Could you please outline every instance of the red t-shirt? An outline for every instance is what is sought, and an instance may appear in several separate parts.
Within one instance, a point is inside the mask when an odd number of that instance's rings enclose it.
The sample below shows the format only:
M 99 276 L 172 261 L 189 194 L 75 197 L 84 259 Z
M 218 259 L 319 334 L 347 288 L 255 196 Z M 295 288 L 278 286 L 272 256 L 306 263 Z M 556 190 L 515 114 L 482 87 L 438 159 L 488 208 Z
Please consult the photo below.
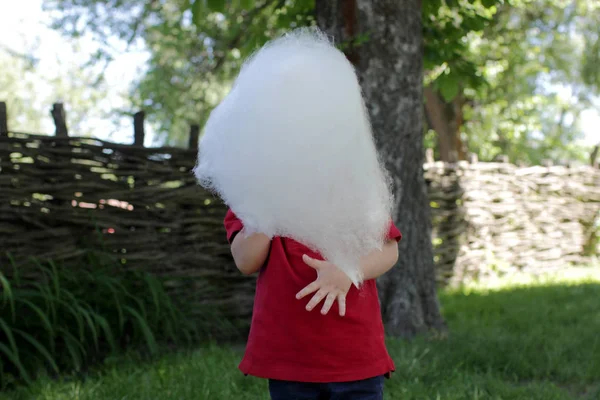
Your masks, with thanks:
M 317 272 L 302 261 L 303 253 L 318 259 L 323 258 L 305 246 L 289 238 L 275 237 L 272 241 L 268 258 L 258 275 L 250 332 L 244 357 L 239 367 L 244 374 L 271 379 L 305 382 L 340 382 L 360 380 L 390 373 L 395 367 L 385 347 L 384 331 L 375 279 L 366 281 L 358 289 L 352 285 L 346 297 L 346 315 L 340 318 L 337 301 L 326 316 L 320 313 L 322 302 L 310 312 L 304 308 L 313 295 L 298 300 L 294 297 L 298 292 L 317 278 Z M 244 224 L 229 210 L 224 222 L 227 233 L 227 239 L 231 243 L 236 233 L 242 230 Z M 400 241 L 401 233 L 392 222 L 388 239 Z

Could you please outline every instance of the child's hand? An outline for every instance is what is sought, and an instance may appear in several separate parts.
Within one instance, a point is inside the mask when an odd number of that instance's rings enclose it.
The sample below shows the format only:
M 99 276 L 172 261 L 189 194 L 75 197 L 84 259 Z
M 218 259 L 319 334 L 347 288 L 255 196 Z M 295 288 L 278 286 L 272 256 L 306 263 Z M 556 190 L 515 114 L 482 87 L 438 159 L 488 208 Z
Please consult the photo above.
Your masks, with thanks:
M 314 259 L 304 254 L 303 259 L 305 263 L 316 270 L 318 274 L 317 280 L 313 282 L 300 291 L 296 296 L 297 299 L 301 299 L 306 296 L 316 291 L 317 292 L 306 306 L 307 311 L 311 311 L 316 306 L 324 299 L 326 300 L 320 313 L 324 315 L 327 314 L 336 300 L 338 301 L 340 316 L 344 316 L 346 311 L 346 296 L 352 284 L 347 275 L 334 265 L 326 261 L 322 261 Z

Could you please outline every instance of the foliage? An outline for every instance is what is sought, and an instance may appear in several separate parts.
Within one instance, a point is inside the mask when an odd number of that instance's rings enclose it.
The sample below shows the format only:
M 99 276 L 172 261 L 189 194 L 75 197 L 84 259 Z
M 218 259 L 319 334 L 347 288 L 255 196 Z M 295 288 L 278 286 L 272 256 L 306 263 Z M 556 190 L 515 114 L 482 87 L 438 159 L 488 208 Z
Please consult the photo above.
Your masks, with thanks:
M 0 101 L 4 101 L 7 103 L 8 125 L 11 130 L 17 127 L 34 132 L 41 132 L 41 119 L 40 111 L 30 106 L 35 102 L 33 86 L 31 76 L 35 68 L 35 60 L 25 55 L 14 53 L 4 48 L 0 48 L 0 68 L 3 72 L 0 75 Z
M 507 154 L 512 161 L 538 164 L 544 159 L 585 161 L 587 151 L 575 143 L 583 135 L 578 118 L 583 109 L 593 106 L 593 98 L 598 95 L 598 78 L 592 71 L 590 64 L 595 46 L 590 41 L 598 41 L 600 21 L 600 8 L 596 2 L 585 0 L 570 2 L 559 0 L 521 0 L 500 9 L 494 22 L 470 40 L 468 57 L 479 66 L 478 72 L 488 84 L 480 86 L 477 90 L 466 89 L 465 94 L 469 99 L 465 111 L 465 124 L 463 132 L 468 142 L 470 150 L 478 154 L 481 159 L 489 160 L 500 154 Z
M 52 102 L 65 102 L 67 125 L 70 130 L 78 132 L 78 136 L 87 136 L 90 118 L 105 118 L 101 103 L 108 89 L 104 81 L 96 83 L 97 75 L 92 69 L 81 69 L 79 65 L 73 64 L 70 60 L 63 58 L 52 60 L 45 59 L 41 61 L 33 56 L 38 50 L 36 46 L 28 46 L 23 43 L 24 48 L 21 54 L 7 48 L 0 47 L 0 67 L 3 72 L 0 78 L 0 101 L 7 102 L 8 120 L 8 126 L 10 130 L 15 131 L 37 133 L 50 133 L 54 130 L 50 112 Z M 58 72 L 51 71 L 50 65 L 56 68 Z
M 477 71 L 478 65 L 468 55 L 470 51 L 470 43 L 473 36 L 481 32 L 491 23 L 499 5 L 505 2 L 501 0 L 475 1 L 459 0 L 447 1 L 437 0 L 423 2 L 424 50 L 424 68 L 426 72 L 425 84 L 433 86 L 436 90 L 440 91 L 446 101 L 450 101 L 466 88 L 476 89 L 485 84 L 485 78 Z
M 35 269 L 25 268 L 13 262 L 13 272 L 10 277 L 0 273 L 1 298 L 0 309 L 0 380 L 2 388 L 20 381 L 30 383 L 43 370 L 54 374 L 63 371 L 80 371 L 91 362 L 117 352 L 124 346 L 141 346 L 152 355 L 157 353 L 159 342 L 189 339 L 191 331 L 183 316 L 175 307 L 164 291 L 160 281 L 147 274 L 120 270 L 118 266 L 90 256 L 87 265 L 57 265 L 50 261 L 47 266 L 34 260 Z
M 147 72 L 132 93 L 138 106 L 143 106 L 148 112 L 148 119 L 160 127 L 160 135 L 175 143 L 184 143 L 191 123 L 203 123 L 210 111 L 221 99 L 244 59 L 269 39 L 290 28 L 314 24 L 314 0 L 279 0 L 197 1 L 169 0 L 160 5 L 152 1 L 144 5 L 121 1 L 99 2 L 95 0 L 44 0 L 45 7 L 55 13 L 54 27 L 69 35 L 78 36 L 90 33 L 107 46 L 111 34 L 130 44 L 139 35 L 145 42 L 152 53 Z M 463 40 L 470 30 L 482 30 L 492 16 L 500 0 L 472 1 L 437 1 L 425 2 L 423 10 L 425 41 L 425 66 L 432 71 L 432 78 L 445 95 L 451 98 L 459 89 L 458 80 L 476 88 L 484 82 L 476 73 L 476 65 L 461 55 L 468 49 L 468 43 Z M 99 59 L 111 57 L 108 47 L 97 54 Z M 120 18 L 110 18 L 115 12 Z
M 599 93 L 600 76 L 596 67 L 600 54 L 600 8 L 593 0 L 570 2 L 563 0 L 432 0 L 423 3 L 425 85 L 431 85 L 447 102 L 459 96 L 464 100 L 463 110 L 464 124 L 460 132 L 469 149 L 484 160 L 490 160 L 499 154 L 507 154 L 513 162 L 537 163 L 546 158 L 583 160 L 586 151 L 575 143 L 582 133 L 577 117 Z M 97 60 L 110 60 L 115 37 L 128 45 L 141 38 L 151 52 L 147 71 L 130 93 L 137 107 L 146 108 L 149 122 L 158 127 L 158 137 L 173 144 L 184 144 L 191 123 L 202 124 L 228 88 L 243 59 L 271 37 L 292 27 L 313 24 L 314 0 L 167 0 L 159 2 L 139 2 L 84 0 L 44 0 L 45 7 L 52 12 L 54 27 L 66 34 L 76 37 L 92 33 L 104 47 L 97 54 Z
M 505 400 L 543 400 L 594 399 L 600 395 L 600 365 L 598 361 L 600 321 L 597 317 L 597 293 L 600 288 L 600 275 L 593 278 L 578 280 L 550 279 L 544 282 L 490 289 L 481 286 L 441 292 L 441 300 L 452 334 L 439 340 L 424 337 L 413 341 L 389 340 L 388 348 L 396 363 L 396 372 L 386 384 L 386 399 Z M 130 357 L 106 365 L 102 370 L 93 372 L 85 381 L 41 379 L 29 388 L 10 393 L 0 399 L 23 400 L 27 399 L 54 400 L 70 398 L 102 400 L 127 398 L 131 400 L 144 399 L 268 399 L 266 380 L 243 376 L 235 367 L 241 355 L 240 350 L 212 345 L 193 352 L 170 355 L 150 364 L 140 364 L 138 357 Z
M 130 93 L 136 107 L 140 107 L 147 111 L 147 120 L 156 127 L 158 138 L 174 144 L 182 144 L 187 140 L 190 124 L 194 123 L 202 125 L 212 108 L 220 101 L 241 64 L 242 60 L 270 38 L 290 28 L 312 23 L 311 11 L 315 0 L 211 1 L 168 0 L 160 2 L 127 2 L 119 0 L 104 1 L 90 0 L 44 0 L 44 7 L 54 15 L 53 26 L 65 34 L 74 37 L 92 35 L 102 46 L 91 62 L 110 60 L 115 55 L 114 43 L 116 38 L 129 45 L 139 39 L 143 40 L 151 53 L 146 72 Z

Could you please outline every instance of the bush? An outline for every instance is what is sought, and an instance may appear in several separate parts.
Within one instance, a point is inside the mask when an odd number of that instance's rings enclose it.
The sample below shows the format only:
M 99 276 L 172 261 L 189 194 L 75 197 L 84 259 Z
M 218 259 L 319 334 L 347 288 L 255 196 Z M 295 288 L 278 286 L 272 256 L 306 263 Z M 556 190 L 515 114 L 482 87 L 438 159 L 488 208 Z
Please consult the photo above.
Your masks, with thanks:
M 33 260 L 33 268 L 23 268 L 12 261 L 12 272 L 10 276 L 0 273 L 0 384 L 3 389 L 19 381 L 29 383 L 41 372 L 52 373 L 78 371 L 91 363 L 129 346 L 140 348 L 152 355 L 158 352 L 158 342 L 173 343 L 191 339 L 193 330 L 165 292 L 160 281 L 147 273 L 123 270 L 120 266 L 89 255 L 86 260 L 75 267 L 48 262 L 47 265 Z

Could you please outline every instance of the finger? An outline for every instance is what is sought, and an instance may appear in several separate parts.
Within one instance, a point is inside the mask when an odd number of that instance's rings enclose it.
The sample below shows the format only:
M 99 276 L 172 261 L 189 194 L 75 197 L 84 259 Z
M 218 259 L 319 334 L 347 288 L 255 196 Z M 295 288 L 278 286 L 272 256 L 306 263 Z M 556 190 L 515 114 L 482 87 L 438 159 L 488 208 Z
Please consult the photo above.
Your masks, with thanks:
M 322 309 L 321 312 L 322 315 L 326 315 L 330 310 L 336 299 L 336 295 L 332 293 L 329 293 L 326 299 Z
M 327 292 L 321 289 L 314 295 L 307 305 L 306 308 L 307 311 L 310 311 L 315 307 L 326 297 L 327 293 Z
M 309 266 L 317 270 L 321 267 L 321 261 L 310 257 L 308 255 L 304 254 L 303 257 L 303 261 Z
M 345 317 L 346 309 L 346 300 L 345 295 L 341 294 L 338 297 L 338 301 L 339 315 L 343 317 L 344 315 Z
M 295 295 L 297 299 L 301 299 L 306 296 L 316 291 L 320 288 L 320 283 L 319 285 L 318 281 L 315 281 L 308 285 Z

